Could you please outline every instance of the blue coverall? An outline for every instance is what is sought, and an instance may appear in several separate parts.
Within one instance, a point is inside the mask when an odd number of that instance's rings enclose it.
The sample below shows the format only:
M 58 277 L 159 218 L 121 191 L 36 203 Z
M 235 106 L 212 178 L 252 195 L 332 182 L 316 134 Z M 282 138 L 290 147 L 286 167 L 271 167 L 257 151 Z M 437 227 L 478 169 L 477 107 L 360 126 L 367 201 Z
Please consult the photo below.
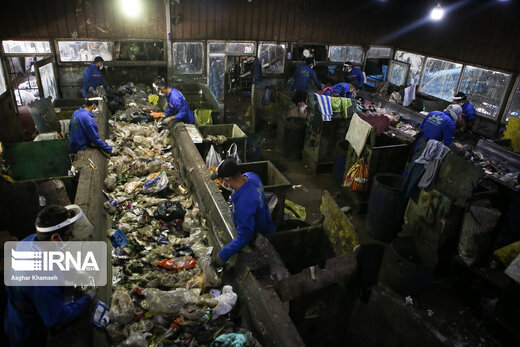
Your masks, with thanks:
M 44 287 L 30 286 L 6 286 L 9 299 L 7 305 L 5 316 L 4 329 L 9 338 L 10 346 L 45 346 L 47 338 L 47 329 L 61 326 L 70 323 L 89 307 L 92 301 L 89 295 L 85 295 L 76 301 L 68 304 L 65 303 L 65 287 L 52 287 L 48 286 Z M 36 234 L 33 234 L 21 241 L 36 241 Z
M 364 77 L 363 73 L 360 68 L 354 67 L 350 72 L 346 71 L 344 75 L 344 80 L 345 82 L 354 84 L 358 89 L 362 90 L 366 89 L 364 87 Z
M 462 117 L 465 122 L 467 122 L 472 121 L 477 119 L 476 112 L 476 111 L 473 105 L 468 101 L 467 101 L 461 106 L 462 108 Z
M 450 114 L 446 112 L 436 111 L 432 111 L 425 117 L 420 127 L 423 132 L 421 139 L 425 139 L 427 141 L 431 139 L 443 142 L 448 147 L 453 141 L 453 137 L 455 132 L 456 126 Z
M 112 148 L 101 139 L 98 134 L 98 128 L 92 114 L 88 111 L 80 107 L 78 110 L 74 112 L 71 118 L 69 128 L 70 134 L 68 151 L 72 154 L 92 146 L 97 147 L 108 153 L 112 153 Z
M 93 87 L 94 89 L 99 86 L 103 86 L 106 90 L 107 86 L 102 76 L 100 71 L 96 65 L 93 63 L 86 68 L 85 69 L 83 75 L 83 96 L 87 98 L 89 87 Z
M 268 234 L 275 232 L 275 226 L 271 218 L 267 202 L 264 193 L 264 189 L 261 180 L 257 174 L 250 172 L 243 174 L 248 178 L 247 182 L 231 195 L 232 205 L 232 215 L 233 221 L 236 227 L 237 236 L 219 252 L 219 257 L 225 261 L 227 260 L 250 242 L 252 241 L 255 233 Z
M 307 91 L 309 82 L 311 79 L 315 85 L 317 89 L 321 89 L 321 84 L 317 77 L 316 72 L 308 65 L 305 65 L 298 67 L 294 75 L 294 91 Z
M 174 116 L 175 119 L 182 121 L 187 124 L 194 124 L 195 120 L 195 117 L 182 93 L 176 89 L 170 87 L 170 91 L 166 98 L 168 103 L 168 107 L 165 112 L 165 115 L 170 116 Z
M 352 94 L 350 92 L 350 86 L 348 83 L 342 82 L 344 83 L 339 83 L 331 87 L 332 91 L 334 94 L 334 96 L 339 96 L 343 97 L 352 98 Z M 326 90 L 328 91 L 325 91 L 324 95 L 332 96 L 330 90 Z

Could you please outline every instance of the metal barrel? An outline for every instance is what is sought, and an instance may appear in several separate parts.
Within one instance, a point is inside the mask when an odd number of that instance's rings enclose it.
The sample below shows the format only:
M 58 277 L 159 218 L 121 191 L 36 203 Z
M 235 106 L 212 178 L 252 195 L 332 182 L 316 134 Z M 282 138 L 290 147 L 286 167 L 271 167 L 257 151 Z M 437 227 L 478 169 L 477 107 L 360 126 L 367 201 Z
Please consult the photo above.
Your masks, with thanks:
M 374 239 L 385 242 L 390 242 L 397 234 L 401 229 L 407 201 L 401 189 L 405 178 L 397 174 L 382 173 L 375 175 L 373 184 L 368 203 L 367 218 L 367 232 Z

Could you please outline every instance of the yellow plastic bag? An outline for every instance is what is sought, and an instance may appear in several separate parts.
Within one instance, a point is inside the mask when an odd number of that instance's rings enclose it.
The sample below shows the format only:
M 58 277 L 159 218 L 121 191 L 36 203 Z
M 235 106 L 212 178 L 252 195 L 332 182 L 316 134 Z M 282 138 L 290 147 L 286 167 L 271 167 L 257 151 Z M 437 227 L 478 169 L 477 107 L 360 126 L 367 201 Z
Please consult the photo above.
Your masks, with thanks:
M 363 158 L 361 158 L 349 169 L 346 175 L 344 183 L 344 187 L 348 188 L 352 191 L 362 192 L 367 190 L 369 177 L 369 170 L 368 165 L 366 165 Z
M 291 215 L 293 218 L 305 222 L 306 218 L 306 208 L 293 202 L 287 199 L 286 198 L 285 203 L 284 213 Z
M 158 104 L 159 96 L 155 94 L 151 94 L 148 96 L 148 100 L 151 104 L 156 105 Z

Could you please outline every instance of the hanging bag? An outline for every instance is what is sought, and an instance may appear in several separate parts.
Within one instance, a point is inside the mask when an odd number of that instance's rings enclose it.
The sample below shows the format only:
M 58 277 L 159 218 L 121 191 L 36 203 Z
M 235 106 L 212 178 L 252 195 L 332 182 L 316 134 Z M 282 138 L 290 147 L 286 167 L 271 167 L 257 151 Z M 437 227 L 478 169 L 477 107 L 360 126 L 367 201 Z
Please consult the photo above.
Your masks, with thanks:
M 210 149 L 206 157 L 206 165 L 208 168 L 215 167 L 215 168 L 219 165 L 222 160 L 221 157 L 215 149 L 213 145 L 211 145 Z
M 366 165 L 363 158 L 361 158 L 349 169 L 346 175 L 344 182 L 344 186 L 348 188 L 352 191 L 361 192 L 366 191 L 368 186 L 369 172 L 368 164 Z
M 237 145 L 236 143 L 232 143 L 227 152 L 226 158 L 228 159 L 232 159 L 237 163 L 241 163 L 241 160 L 238 153 Z

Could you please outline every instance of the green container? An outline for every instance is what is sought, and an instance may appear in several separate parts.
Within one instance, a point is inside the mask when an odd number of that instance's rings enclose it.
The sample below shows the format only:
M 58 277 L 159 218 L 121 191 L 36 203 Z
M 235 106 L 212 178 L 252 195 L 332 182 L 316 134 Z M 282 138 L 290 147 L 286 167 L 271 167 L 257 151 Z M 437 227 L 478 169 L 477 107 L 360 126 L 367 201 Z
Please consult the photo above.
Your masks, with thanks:
M 10 165 L 9 174 L 12 178 L 18 181 L 22 180 L 50 178 L 67 176 L 71 166 L 71 162 L 68 152 L 68 141 L 64 138 L 55 140 L 6 144 L 5 147 L 4 160 Z

